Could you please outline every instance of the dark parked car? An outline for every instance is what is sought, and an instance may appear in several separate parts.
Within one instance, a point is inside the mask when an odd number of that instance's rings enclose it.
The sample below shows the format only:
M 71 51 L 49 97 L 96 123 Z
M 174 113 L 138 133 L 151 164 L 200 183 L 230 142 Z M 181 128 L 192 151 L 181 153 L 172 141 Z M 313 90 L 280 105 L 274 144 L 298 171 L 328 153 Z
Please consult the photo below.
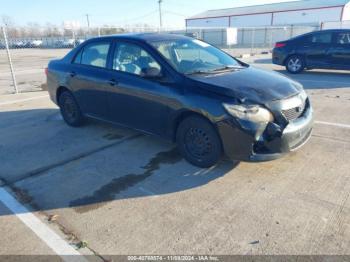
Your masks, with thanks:
M 350 30 L 325 30 L 310 33 L 293 38 L 289 40 L 276 43 L 273 53 L 273 63 L 276 64 L 286 66 L 286 68 L 289 72 L 294 74 L 302 72 L 305 69 L 331 69 L 350 70 Z
M 309 99 L 300 84 L 279 74 L 254 68 L 232 57 L 218 49 L 204 42 L 183 36 L 163 34 L 136 34 L 103 37 L 88 40 L 73 50 L 63 59 L 50 62 L 47 71 L 48 87 L 51 99 L 59 105 L 63 117 L 67 124 L 75 127 L 82 125 L 86 117 L 107 121 L 165 138 L 177 143 L 179 151 L 190 163 L 202 167 L 209 167 L 216 164 L 224 153 L 232 159 L 243 161 L 265 161 L 278 158 L 304 145 L 311 135 L 313 115 Z
M 68 39 L 64 40 L 59 40 L 54 43 L 54 47 L 57 48 L 72 48 L 76 47 L 81 44 L 86 40 L 83 39 Z
M 10 48 L 19 49 L 25 48 L 27 47 L 25 42 L 23 41 L 16 41 L 12 43 L 10 43 Z

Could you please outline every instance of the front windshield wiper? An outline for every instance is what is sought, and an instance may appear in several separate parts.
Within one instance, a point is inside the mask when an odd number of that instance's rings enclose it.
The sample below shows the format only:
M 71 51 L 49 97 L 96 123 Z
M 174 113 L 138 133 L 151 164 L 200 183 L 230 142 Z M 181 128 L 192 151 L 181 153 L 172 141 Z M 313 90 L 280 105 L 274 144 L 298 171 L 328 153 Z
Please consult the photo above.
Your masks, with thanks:
M 225 71 L 238 69 L 242 69 L 245 67 L 239 66 L 225 66 L 223 67 L 214 69 L 213 71 L 212 69 L 212 72 Z
M 200 70 L 194 70 L 196 71 L 192 71 L 185 74 L 188 75 L 202 74 L 210 74 L 210 71 Z
M 226 71 L 241 69 L 245 68 L 241 66 L 225 66 L 223 67 L 222 67 L 210 70 L 196 70 L 186 73 L 186 75 L 203 74 L 211 74 L 215 72 Z

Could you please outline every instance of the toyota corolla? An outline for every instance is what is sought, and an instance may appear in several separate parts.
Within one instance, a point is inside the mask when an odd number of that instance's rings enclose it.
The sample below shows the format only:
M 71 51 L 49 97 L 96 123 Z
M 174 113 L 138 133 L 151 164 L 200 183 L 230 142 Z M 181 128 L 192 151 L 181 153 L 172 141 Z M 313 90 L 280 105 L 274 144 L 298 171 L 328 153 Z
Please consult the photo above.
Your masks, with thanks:
M 276 159 L 303 146 L 311 136 L 313 121 L 313 111 L 308 97 L 302 85 L 280 74 L 255 68 L 202 41 L 183 36 L 164 34 L 133 34 L 101 37 L 88 40 L 74 49 L 62 59 L 50 61 L 47 71 L 48 90 L 51 98 L 60 108 L 62 116 L 68 125 L 75 127 L 81 126 L 86 118 L 92 118 L 113 123 L 171 140 L 177 144 L 179 150 L 186 160 L 199 167 L 209 167 L 215 165 L 224 154 L 233 160 L 246 161 L 266 161 Z

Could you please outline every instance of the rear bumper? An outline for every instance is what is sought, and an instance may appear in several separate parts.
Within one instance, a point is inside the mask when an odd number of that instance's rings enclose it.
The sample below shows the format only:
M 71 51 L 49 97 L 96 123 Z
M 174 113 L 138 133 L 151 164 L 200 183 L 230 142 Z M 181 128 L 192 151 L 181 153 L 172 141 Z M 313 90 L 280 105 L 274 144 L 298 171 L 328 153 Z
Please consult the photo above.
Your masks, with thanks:
M 281 48 L 275 48 L 274 50 L 273 48 L 272 56 L 272 60 L 273 64 L 282 65 L 282 66 L 286 65 L 284 63 L 287 57 L 287 56 L 283 51 Z
M 283 129 L 279 126 L 275 124 L 269 124 L 261 136 L 257 139 L 256 135 L 260 130 L 253 124 L 240 122 L 234 119 L 227 119 L 217 124 L 219 132 L 221 136 L 224 150 L 226 155 L 230 158 L 236 160 L 250 162 L 257 162 L 274 160 L 280 158 L 293 151 L 297 150 L 306 144 L 311 137 L 313 125 L 313 111 L 311 105 L 300 118 L 290 123 Z
M 46 80 L 47 88 L 51 101 L 57 105 L 58 105 L 57 96 L 56 98 L 57 90 L 58 82 L 55 76 L 52 72 L 49 71 L 47 77 L 47 82 Z
M 56 95 L 54 92 L 50 92 L 49 90 L 48 94 L 49 92 L 50 99 L 54 104 L 58 105 L 58 103 Z

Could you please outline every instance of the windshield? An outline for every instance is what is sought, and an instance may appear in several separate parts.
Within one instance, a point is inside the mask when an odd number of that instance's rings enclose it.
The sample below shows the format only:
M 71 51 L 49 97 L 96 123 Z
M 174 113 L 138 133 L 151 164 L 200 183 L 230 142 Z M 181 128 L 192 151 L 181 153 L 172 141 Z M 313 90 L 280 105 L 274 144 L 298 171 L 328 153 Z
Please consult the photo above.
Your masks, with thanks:
M 194 39 L 182 39 L 180 40 L 172 40 L 152 42 L 150 44 L 156 48 L 173 66 L 178 72 L 185 74 L 208 73 L 219 71 L 230 70 L 243 67 L 239 62 L 230 56 L 216 48 L 202 41 Z

